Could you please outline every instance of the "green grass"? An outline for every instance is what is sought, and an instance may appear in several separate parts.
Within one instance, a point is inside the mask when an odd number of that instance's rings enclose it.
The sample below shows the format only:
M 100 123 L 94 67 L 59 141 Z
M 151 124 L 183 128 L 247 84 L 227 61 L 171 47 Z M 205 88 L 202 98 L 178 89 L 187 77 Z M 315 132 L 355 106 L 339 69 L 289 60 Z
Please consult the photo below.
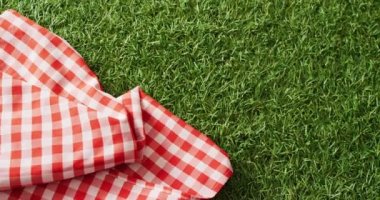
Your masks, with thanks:
M 65 38 L 81 53 L 99 77 L 106 91 L 116 96 L 138 85 L 176 114 L 209 136 L 230 154 L 235 174 L 216 199 L 377 199 L 380 192 L 380 3 L 376 1 L 277 1 L 270 3 L 257 0 L 169 1 L 79 1 L 13 0 L 1 1 L 1 9 L 13 8 Z

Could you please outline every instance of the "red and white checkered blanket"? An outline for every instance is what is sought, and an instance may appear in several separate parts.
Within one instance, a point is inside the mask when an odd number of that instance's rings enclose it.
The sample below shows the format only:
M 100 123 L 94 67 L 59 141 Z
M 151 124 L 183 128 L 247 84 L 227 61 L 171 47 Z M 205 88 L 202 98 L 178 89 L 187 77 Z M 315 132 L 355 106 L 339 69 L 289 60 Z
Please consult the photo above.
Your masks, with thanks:
M 117 98 L 103 92 L 96 76 L 89 68 L 81 56 L 63 39 L 13 10 L 8 10 L 0 15 L 0 199 L 163 199 L 211 198 L 218 192 L 232 174 L 232 169 L 227 154 L 204 135 L 174 115 L 138 87 Z

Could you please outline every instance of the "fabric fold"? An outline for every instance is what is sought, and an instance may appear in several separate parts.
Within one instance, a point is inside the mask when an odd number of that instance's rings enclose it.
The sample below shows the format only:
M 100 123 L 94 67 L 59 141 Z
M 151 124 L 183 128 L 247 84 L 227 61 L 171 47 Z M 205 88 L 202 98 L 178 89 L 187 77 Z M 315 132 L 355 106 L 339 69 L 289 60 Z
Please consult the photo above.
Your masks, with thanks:
M 122 164 L 136 162 L 137 155 L 136 139 L 132 135 L 127 119 L 116 119 L 102 114 L 81 104 L 77 104 L 51 93 L 49 90 L 43 90 L 24 81 L 16 79 L 5 73 L 0 73 L 1 100 L 0 117 L 0 190 L 6 190 L 18 187 L 57 181 L 78 176 Z M 134 119 L 141 121 L 143 119 L 135 117 Z
M 64 198 L 85 199 L 173 199 L 212 198 L 222 187 L 232 174 L 232 168 L 227 154 L 207 137 L 166 109 L 138 87 L 116 98 L 102 91 L 99 81 L 80 55 L 63 39 L 13 10 L 9 10 L 0 15 L 0 191 L 0 199 L 60 199 Z

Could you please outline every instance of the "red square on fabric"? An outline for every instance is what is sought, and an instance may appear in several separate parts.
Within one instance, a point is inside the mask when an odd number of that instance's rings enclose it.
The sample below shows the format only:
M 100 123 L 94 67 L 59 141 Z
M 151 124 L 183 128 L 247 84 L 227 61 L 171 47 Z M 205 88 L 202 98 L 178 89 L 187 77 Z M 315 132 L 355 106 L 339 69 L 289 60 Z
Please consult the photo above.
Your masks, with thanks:
M 60 39 L 57 37 L 53 37 L 51 40 L 52 44 L 57 47 L 62 43 L 61 39 Z
M 21 154 L 22 154 L 21 150 L 14 150 L 13 152 L 12 150 L 11 157 L 11 158 L 16 160 L 21 158 Z
M 21 140 L 21 133 L 17 132 L 18 133 L 14 132 L 16 133 L 12 133 L 11 137 L 12 143 L 16 142 L 20 142 Z
M 91 128 L 92 130 L 96 130 L 100 128 L 100 124 L 98 120 L 96 119 L 94 119 L 90 121 Z
M 62 145 L 54 145 L 53 144 L 52 149 L 53 154 L 61 154 L 62 152 Z
M 41 157 L 42 155 L 42 148 L 40 147 L 36 147 L 38 148 L 33 148 L 32 151 L 32 157 Z
M 41 50 L 39 54 L 42 59 L 46 59 L 49 55 L 49 52 L 45 49 L 44 48 L 42 49 Z

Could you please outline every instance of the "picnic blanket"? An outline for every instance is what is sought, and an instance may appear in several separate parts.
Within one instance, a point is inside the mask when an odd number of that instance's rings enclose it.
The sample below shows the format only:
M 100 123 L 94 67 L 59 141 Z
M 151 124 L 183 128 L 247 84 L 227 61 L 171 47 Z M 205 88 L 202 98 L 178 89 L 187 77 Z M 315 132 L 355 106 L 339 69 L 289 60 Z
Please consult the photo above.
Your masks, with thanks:
M 0 16 L 0 199 L 181 199 L 212 198 L 221 188 L 232 174 L 232 168 L 227 154 L 207 137 L 166 109 L 155 100 L 137 87 L 116 98 L 104 92 L 96 76 L 90 69 L 78 52 L 63 39 L 13 10 L 6 10 Z

